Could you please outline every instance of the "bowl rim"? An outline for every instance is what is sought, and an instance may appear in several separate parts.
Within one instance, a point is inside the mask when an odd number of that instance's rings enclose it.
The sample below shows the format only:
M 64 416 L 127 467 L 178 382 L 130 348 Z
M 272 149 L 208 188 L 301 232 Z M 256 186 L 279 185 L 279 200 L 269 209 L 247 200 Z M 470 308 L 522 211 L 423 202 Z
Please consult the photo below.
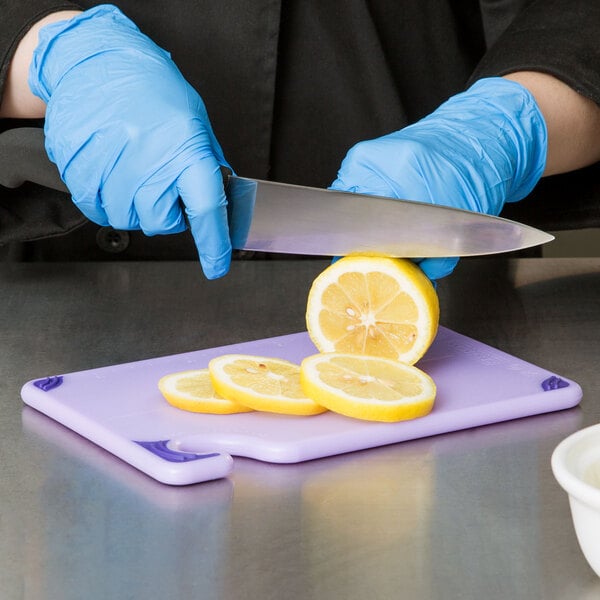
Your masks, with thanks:
M 552 454 L 551 461 L 551 468 L 556 479 L 563 489 L 572 497 L 594 508 L 600 509 L 600 488 L 587 483 L 573 473 L 567 466 L 567 457 L 572 448 L 587 438 L 595 436 L 599 437 L 599 443 L 598 447 L 600 452 L 600 423 L 583 428 L 575 432 L 564 439 L 557 445 Z

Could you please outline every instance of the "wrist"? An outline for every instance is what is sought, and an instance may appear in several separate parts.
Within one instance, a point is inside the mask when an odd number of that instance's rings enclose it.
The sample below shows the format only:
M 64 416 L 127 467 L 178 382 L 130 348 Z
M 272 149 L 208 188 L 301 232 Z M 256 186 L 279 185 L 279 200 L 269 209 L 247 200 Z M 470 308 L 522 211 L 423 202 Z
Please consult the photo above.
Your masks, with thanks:
M 451 98 L 436 111 L 443 118 L 455 120 L 454 127 L 475 146 L 483 167 L 482 174 L 490 178 L 490 186 L 502 188 L 503 202 L 514 202 L 522 199 L 530 193 L 544 173 L 548 144 L 548 134 L 545 120 L 535 98 L 529 90 L 519 83 L 498 77 L 480 79 L 466 91 Z
M 548 148 L 545 175 L 552 175 L 582 168 L 600 160 L 600 108 L 597 103 L 579 93 L 569 85 L 549 74 L 530 71 L 519 71 L 505 75 L 504 78 L 517 82 L 530 91 L 540 108 L 548 129 Z
M 39 32 L 45 26 L 53 23 L 70 19 L 78 15 L 81 11 L 67 11 L 60 11 L 47 15 L 35 23 L 27 32 L 20 41 L 11 60 L 0 107 L 0 118 L 44 118 L 46 103 L 33 94 L 28 84 L 28 73 L 34 51 L 38 43 Z

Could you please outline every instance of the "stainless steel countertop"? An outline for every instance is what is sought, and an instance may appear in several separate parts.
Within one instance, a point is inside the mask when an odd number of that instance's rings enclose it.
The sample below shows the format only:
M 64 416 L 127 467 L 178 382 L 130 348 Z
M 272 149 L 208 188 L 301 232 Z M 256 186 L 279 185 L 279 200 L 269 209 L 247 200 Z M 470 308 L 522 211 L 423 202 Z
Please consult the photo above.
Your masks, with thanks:
M 0 267 L 0 376 L 0 598 L 33 600 L 194 598 L 211 599 L 478 599 L 600 599 L 600 583 L 579 551 L 570 517 L 567 497 L 551 475 L 550 454 L 559 441 L 574 431 L 600 421 L 600 259 L 463 259 L 454 275 L 440 282 L 441 324 L 579 382 L 585 393 L 579 408 L 295 465 L 274 465 L 237 457 L 231 478 L 179 489 L 159 484 L 21 403 L 19 389 L 29 379 L 300 331 L 304 329 L 304 311 L 309 284 L 328 263 L 320 260 L 239 261 L 225 279 L 208 283 L 195 263 L 135 263 L 5 264 Z

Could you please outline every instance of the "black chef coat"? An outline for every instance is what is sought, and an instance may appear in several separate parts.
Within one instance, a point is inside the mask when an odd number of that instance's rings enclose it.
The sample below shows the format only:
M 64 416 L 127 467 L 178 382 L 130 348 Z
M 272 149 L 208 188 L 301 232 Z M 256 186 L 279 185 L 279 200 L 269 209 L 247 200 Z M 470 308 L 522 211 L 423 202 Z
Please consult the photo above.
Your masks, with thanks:
M 237 174 L 325 188 L 333 180 L 345 152 L 356 142 L 389 133 L 421 118 L 478 78 L 523 70 L 536 70 L 553 74 L 600 104 L 600 2 L 596 0 L 343 0 L 221 0 L 122 0 L 116 4 L 169 53 L 206 103 L 215 132 Z M 0 244 L 43 239 L 17 246 L 24 259 L 83 259 L 196 258 L 190 234 L 147 238 L 139 232 L 125 234 L 87 223 L 65 195 L 28 184 L 17 190 L 0 190 Z M 549 229 L 600 225 L 600 182 L 598 166 L 542 181 L 527 200 L 507 207 L 502 214 Z M 48 13 L 60 9 L 95 6 L 98 2 L 59 3 L 48 0 L 17 0 L 3 3 L 3 22 L 0 26 L 1 86 L 14 48 L 29 25 Z M 3 129 L 21 124 L 3 121 Z

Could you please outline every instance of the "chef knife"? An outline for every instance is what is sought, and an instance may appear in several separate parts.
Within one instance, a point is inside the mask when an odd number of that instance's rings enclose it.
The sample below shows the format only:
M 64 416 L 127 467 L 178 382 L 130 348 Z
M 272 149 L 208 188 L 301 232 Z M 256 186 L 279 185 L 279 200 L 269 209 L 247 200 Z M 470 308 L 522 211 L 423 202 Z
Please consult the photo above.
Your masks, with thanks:
M 553 236 L 529 226 L 507 219 L 439 205 L 259 180 L 225 174 L 231 237 L 233 248 L 277 253 L 329 256 L 364 254 L 410 257 L 442 257 L 487 255 L 529 248 L 551 241 Z M 38 128 L 17 128 L 0 133 L 0 184 L 11 189 L 27 181 L 68 192 L 54 164 L 50 162 L 44 149 L 43 131 Z

